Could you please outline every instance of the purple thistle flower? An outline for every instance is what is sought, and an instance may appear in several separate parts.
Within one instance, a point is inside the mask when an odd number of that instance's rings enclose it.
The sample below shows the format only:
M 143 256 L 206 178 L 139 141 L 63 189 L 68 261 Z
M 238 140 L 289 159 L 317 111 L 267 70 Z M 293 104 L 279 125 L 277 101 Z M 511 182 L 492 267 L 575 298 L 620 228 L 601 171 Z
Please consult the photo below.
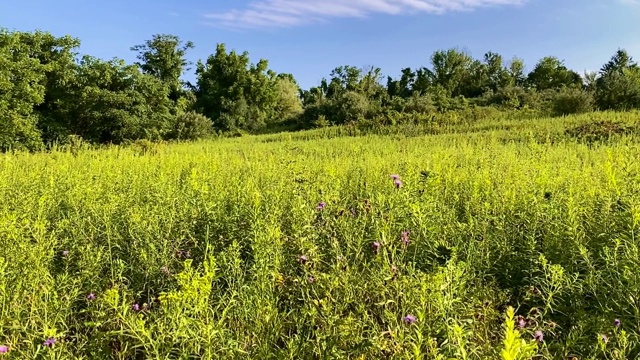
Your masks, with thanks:
M 314 276 L 310 276 L 308 279 L 308 282 L 312 284 L 313 283 L 315 282 L 315 278 Z
M 396 174 L 392 174 L 391 176 L 390 174 L 390 178 L 394 180 L 395 182 L 395 180 L 399 180 L 400 178 L 400 176 Z
M 621 323 L 620 319 L 615 319 L 614 322 L 614 326 L 619 327 L 621 326 Z
M 534 332 L 534 339 L 539 342 L 543 342 L 544 340 L 544 335 L 542 331 L 538 330 Z
M 9 347 L 5 345 L 0 345 L 0 354 L 3 354 L 8 352 L 9 351 Z
M 375 243 L 374 241 L 372 245 L 374 252 L 378 253 L 376 252 L 378 252 L 381 245 L 380 243 L 376 241 Z
M 401 319 L 407 324 L 413 324 L 417 322 L 417 320 L 415 316 L 411 314 L 409 314 L 405 316 Z
M 401 240 L 404 245 L 408 245 L 410 241 L 409 237 L 410 233 L 409 231 L 403 231 L 401 234 Z
M 403 184 L 401 180 L 397 179 L 394 182 L 394 186 L 399 189 L 400 188 L 401 188 Z
M 43 342 L 43 345 L 48 347 L 52 347 L 56 342 L 56 339 L 54 338 L 49 338 Z
M 140 309 L 140 308 L 139 304 L 136 303 L 132 305 L 132 310 L 137 311 L 141 310 Z
M 308 261 L 308 257 L 306 255 L 303 255 L 299 256 L 299 262 L 303 265 L 307 263 Z
M 321 202 L 317 205 L 317 209 L 319 210 L 323 210 L 326 206 L 326 203 L 323 201 Z
M 91 301 L 95 300 L 96 297 L 94 293 L 89 293 L 91 294 L 88 294 L 86 298 L 87 298 L 87 300 Z

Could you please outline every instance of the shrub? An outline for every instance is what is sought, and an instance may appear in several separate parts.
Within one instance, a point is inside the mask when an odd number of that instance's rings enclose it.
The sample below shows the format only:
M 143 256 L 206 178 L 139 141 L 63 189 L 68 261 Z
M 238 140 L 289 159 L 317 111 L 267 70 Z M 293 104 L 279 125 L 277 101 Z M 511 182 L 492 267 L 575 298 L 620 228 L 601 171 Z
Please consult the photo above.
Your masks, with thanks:
M 593 111 L 594 107 L 594 97 L 591 93 L 581 89 L 573 88 L 564 88 L 551 95 L 550 103 L 553 114 L 559 116 L 583 113 Z
M 194 140 L 210 136 L 213 132 L 212 123 L 208 117 L 193 111 L 182 113 L 176 116 L 174 125 L 169 137 L 170 139 L 185 140 Z
M 603 141 L 607 140 L 614 136 L 618 136 L 628 134 L 634 131 L 633 127 L 623 124 L 607 120 L 603 120 L 580 125 L 570 128 L 565 131 L 565 134 L 570 137 L 589 143 Z

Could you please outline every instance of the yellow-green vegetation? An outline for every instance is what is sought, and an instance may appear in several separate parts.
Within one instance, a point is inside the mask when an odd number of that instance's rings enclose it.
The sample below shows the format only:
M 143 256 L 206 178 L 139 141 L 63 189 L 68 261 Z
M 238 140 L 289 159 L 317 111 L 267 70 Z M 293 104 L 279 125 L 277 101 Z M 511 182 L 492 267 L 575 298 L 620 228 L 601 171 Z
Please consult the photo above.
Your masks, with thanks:
M 639 355 L 640 243 L 640 151 L 636 113 L 595 113 L 558 119 L 500 120 L 431 128 L 385 128 L 388 135 L 345 136 L 361 130 L 331 128 L 300 133 L 213 140 L 186 144 L 153 144 L 91 149 L 78 144 L 44 153 L 0 154 L 0 343 L 9 359 L 185 359 L 189 358 L 324 359 L 530 359 L 633 359 Z

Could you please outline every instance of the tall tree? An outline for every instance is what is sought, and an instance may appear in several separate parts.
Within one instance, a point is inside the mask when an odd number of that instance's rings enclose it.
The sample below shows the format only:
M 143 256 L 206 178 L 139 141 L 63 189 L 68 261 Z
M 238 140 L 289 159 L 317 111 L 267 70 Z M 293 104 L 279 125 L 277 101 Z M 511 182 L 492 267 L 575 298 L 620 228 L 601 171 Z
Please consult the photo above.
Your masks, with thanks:
M 579 74 L 567 68 L 562 61 L 556 57 L 548 56 L 543 58 L 538 62 L 533 70 L 528 74 L 527 81 L 529 85 L 537 90 L 558 89 L 564 87 L 582 87 L 583 81 Z
M 166 34 L 156 34 L 149 40 L 142 44 L 131 47 L 131 50 L 138 53 L 137 58 L 140 61 L 136 63 L 144 73 L 154 76 L 168 86 L 170 98 L 175 102 L 183 93 L 183 81 L 180 80 L 183 73 L 191 63 L 186 60 L 186 54 L 188 50 L 194 48 L 194 44 L 190 41 L 182 42 L 178 36 Z
M 273 121 L 276 115 L 275 111 L 278 101 L 275 84 L 277 78 L 274 73 L 268 70 L 268 62 L 262 58 L 257 64 L 251 64 L 247 52 L 239 54 L 234 51 L 227 52 L 225 44 L 218 44 L 215 53 L 209 56 L 206 62 L 198 62 L 196 72 L 197 80 L 195 92 L 197 100 L 196 107 L 205 115 L 212 119 L 216 128 L 224 130 L 235 129 L 246 129 L 253 130 L 258 129 Z
M 466 53 L 455 49 L 449 49 L 445 51 L 443 50 L 435 51 L 431 57 L 432 68 L 430 74 L 434 85 L 439 85 L 449 97 L 460 95 L 462 91 L 463 82 L 471 75 L 470 68 L 473 63 L 473 58 Z
M 78 82 L 72 91 L 75 100 L 68 110 L 70 122 L 68 125 L 71 131 L 90 141 L 119 143 L 126 140 L 143 138 L 160 139 L 170 130 L 173 117 L 170 115 L 171 102 L 168 98 L 168 89 L 160 80 L 150 75 L 141 73 L 136 65 L 127 65 L 123 60 L 117 59 L 103 61 L 90 56 L 84 56 L 79 65 L 78 74 Z
M 633 60 L 625 50 L 619 49 L 606 64 L 604 64 L 600 71 L 600 75 L 596 81 L 596 92 L 595 96 L 597 105 L 602 109 L 610 109 L 627 110 L 636 108 L 640 108 L 640 68 Z
M 45 67 L 32 55 L 30 47 L 21 39 L 23 34 L 11 32 L 0 27 L 0 150 L 5 151 L 9 149 L 29 149 L 33 150 L 41 147 L 42 143 L 37 126 L 37 116 L 34 111 L 34 107 L 43 102 L 45 97 Z

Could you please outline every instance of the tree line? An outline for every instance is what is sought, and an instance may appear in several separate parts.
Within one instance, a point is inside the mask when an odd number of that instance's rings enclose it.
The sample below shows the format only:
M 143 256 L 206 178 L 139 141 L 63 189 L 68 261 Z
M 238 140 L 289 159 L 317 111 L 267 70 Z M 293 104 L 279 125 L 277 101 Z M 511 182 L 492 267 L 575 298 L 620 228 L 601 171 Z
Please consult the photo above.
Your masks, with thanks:
M 138 139 L 159 140 L 181 140 L 205 137 L 215 132 L 256 132 L 301 129 L 367 121 L 382 125 L 410 121 L 415 122 L 430 121 L 435 115 L 472 108 L 489 107 L 513 111 L 526 111 L 549 115 L 560 115 L 607 109 L 624 110 L 640 108 L 640 67 L 624 49 L 619 49 L 599 71 L 580 74 L 566 67 L 559 58 L 551 56 L 540 59 L 529 73 L 525 73 L 525 63 L 516 57 L 507 61 L 499 54 L 488 51 L 481 60 L 455 48 L 435 51 L 430 57 L 429 66 L 402 69 L 398 77 L 384 77 L 379 67 L 338 66 L 316 86 L 302 90 L 292 74 L 275 72 L 269 68 L 267 59 L 252 63 L 247 52 L 228 51 L 224 44 L 218 44 L 214 53 L 194 65 L 186 60 L 188 51 L 195 45 L 174 35 L 158 34 L 131 49 L 138 57 L 132 65 L 119 58 L 105 60 L 77 53 L 81 40 L 70 36 L 57 37 L 45 31 L 21 32 L 0 28 L 0 150 L 19 149 L 37 150 L 78 137 L 93 143 L 121 143 Z M 195 83 L 182 81 L 183 75 L 191 70 L 195 72 Z

